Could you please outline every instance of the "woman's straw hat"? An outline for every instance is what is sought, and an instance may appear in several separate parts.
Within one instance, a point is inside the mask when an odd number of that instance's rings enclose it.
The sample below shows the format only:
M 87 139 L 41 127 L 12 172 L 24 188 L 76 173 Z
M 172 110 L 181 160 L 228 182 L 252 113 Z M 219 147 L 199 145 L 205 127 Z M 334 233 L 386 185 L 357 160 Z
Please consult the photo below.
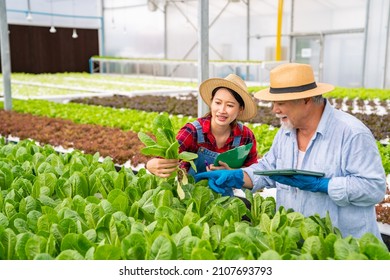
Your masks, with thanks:
M 212 93 L 215 88 L 222 87 L 228 88 L 234 91 L 240 95 L 244 102 L 245 106 L 243 112 L 236 119 L 244 121 L 251 119 L 256 116 L 257 112 L 257 105 L 252 97 L 248 92 L 247 87 L 244 81 L 238 76 L 234 74 L 230 74 L 224 78 L 211 78 L 206 80 L 200 85 L 199 90 L 201 96 L 204 102 L 210 107 L 212 95 Z
M 285 101 L 306 98 L 321 95 L 334 89 L 334 85 L 323 83 L 315 83 L 313 68 L 307 64 L 291 63 L 283 64 L 276 67 L 270 71 L 270 87 L 266 89 L 261 90 L 254 95 L 258 100 L 273 101 Z

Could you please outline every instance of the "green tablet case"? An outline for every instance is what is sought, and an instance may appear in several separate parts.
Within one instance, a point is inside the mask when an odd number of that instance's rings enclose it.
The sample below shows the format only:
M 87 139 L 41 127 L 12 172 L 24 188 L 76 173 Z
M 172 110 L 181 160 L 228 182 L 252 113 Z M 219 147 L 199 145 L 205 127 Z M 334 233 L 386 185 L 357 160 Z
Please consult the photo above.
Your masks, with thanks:
M 218 155 L 214 163 L 215 166 L 219 166 L 219 161 L 222 161 L 228 164 L 230 168 L 241 168 L 244 163 L 251 149 L 253 144 L 251 143 L 244 145 L 240 146 Z

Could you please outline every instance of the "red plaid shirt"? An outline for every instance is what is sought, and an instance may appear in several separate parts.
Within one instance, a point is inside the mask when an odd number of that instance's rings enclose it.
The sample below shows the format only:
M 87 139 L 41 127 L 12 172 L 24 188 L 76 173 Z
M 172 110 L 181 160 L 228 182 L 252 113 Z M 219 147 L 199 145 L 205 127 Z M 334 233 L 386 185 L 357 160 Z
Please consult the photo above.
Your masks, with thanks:
M 220 153 L 225 152 L 233 148 L 233 141 L 235 136 L 241 135 L 240 146 L 248 144 L 253 143 L 251 150 L 246 159 L 243 166 L 249 166 L 252 164 L 257 162 L 258 158 L 256 140 L 254 135 L 252 131 L 247 127 L 243 125 L 241 130 L 239 126 L 235 125 L 232 130 L 230 135 L 225 144 L 222 148 L 218 148 L 215 137 L 211 132 L 211 116 L 207 116 L 209 117 L 198 118 L 198 120 L 203 129 L 205 143 L 198 144 L 197 137 L 197 132 L 195 127 L 190 123 L 188 123 L 181 128 L 177 134 L 176 137 L 180 145 L 179 152 L 185 151 L 190 152 L 197 153 L 199 147 L 204 147 L 211 151 Z M 182 161 L 181 167 L 189 170 L 190 164 Z

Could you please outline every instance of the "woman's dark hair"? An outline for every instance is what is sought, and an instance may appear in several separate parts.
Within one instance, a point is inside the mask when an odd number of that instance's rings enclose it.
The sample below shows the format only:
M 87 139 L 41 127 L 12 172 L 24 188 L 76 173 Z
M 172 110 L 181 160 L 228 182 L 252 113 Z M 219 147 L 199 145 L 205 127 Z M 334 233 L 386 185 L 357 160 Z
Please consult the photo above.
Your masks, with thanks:
M 214 97 L 216 92 L 220 89 L 222 88 L 226 89 L 231 93 L 242 108 L 245 108 L 245 104 L 241 96 L 235 91 L 229 88 L 223 87 L 219 87 L 215 88 L 212 92 L 211 99 L 212 101 Z

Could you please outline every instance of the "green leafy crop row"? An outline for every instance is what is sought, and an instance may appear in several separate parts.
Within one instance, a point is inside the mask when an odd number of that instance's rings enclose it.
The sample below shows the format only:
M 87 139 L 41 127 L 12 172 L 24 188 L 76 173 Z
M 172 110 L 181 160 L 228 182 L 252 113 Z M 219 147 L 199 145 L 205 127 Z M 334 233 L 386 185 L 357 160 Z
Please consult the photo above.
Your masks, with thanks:
M 105 93 L 109 92 L 118 94 L 144 90 L 158 90 L 184 88 L 196 88 L 196 83 L 192 82 L 174 81 L 154 79 L 129 77 L 129 76 L 91 74 L 85 73 L 51 73 L 41 74 L 19 73 L 12 73 L 11 77 L 12 89 L 12 96 L 17 97 L 57 96 L 60 95 L 75 95 L 81 92 L 87 93 L 91 92 L 98 93 Z M 0 93 L 2 90 L 2 80 L 0 80 Z
M 87 124 L 93 124 L 110 127 L 115 127 L 124 130 L 130 130 L 136 132 L 153 132 L 153 121 L 159 113 L 125 109 L 118 109 L 98 106 L 73 103 L 62 104 L 43 100 L 13 100 L 13 111 L 24 113 L 30 113 L 34 115 L 45 116 L 70 120 L 76 123 Z M 261 139 L 261 141 L 257 141 L 257 145 L 259 156 L 263 155 L 268 151 L 272 144 L 273 139 L 278 129 L 265 124 L 259 125 L 248 123 L 247 126 L 252 129 L 257 139 Z M 390 145 L 384 146 L 378 142 L 382 159 L 386 174 L 390 174 Z M 196 119 L 192 117 L 184 117 L 173 115 L 170 118 L 174 131 L 178 131 L 185 123 Z M 0 106 L 4 106 L 1 101 Z
M 249 210 L 240 199 L 220 196 L 200 182 L 196 184 L 190 180 L 183 188 L 185 195 L 183 200 L 178 199 L 175 182 L 163 180 L 148 173 L 142 168 L 137 174 L 123 167 L 118 173 L 108 157 L 102 163 L 98 162 L 99 155 L 85 155 L 78 151 L 67 154 L 57 154 L 51 146 L 40 147 L 29 141 L 22 141 L 17 144 L 8 144 L 1 138 L 0 143 L 0 259 L 7 260 L 55 259 L 62 260 L 102 260 L 137 259 L 141 260 L 196 259 L 390 259 L 387 247 L 372 235 L 367 234 L 358 239 L 350 237 L 342 238 L 337 228 L 333 227 L 329 218 L 316 215 L 305 217 L 298 213 L 282 208 L 276 210 L 274 198 L 264 198 L 259 195 L 245 192 L 253 207 Z
M 49 117 L 67 119 L 79 124 L 94 124 L 109 127 L 115 127 L 126 131 L 130 130 L 137 133 L 141 131 L 144 132 L 153 132 L 153 121 L 159 113 L 125 109 L 117 109 L 113 108 L 73 103 L 62 104 L 43 100 L 13 100 L 13 110 L 17 112 Z M 270 148 L 273 138 L 278 129 L 271 129 L 267 124 L 259 125 L 246 124 L 254 131 L 256 137 L 263 140 L 257 142 L 259 154 L 262 155 Z M 183 117 L 174 115 L 169 117 L 173 125 L 173 129 L 176 133 L 186 123 L 196 119 L 193 117 Z M 3 105 L 0 101 L 0 106 Z
M 104 92 L 110 91 L 115 93 L 124 92 L 131 92 L 137 90 L 157 89 L 176 88 L 192 88 L 196 89 L 197 85 L 195 82 L 189 82 L 160 79 L 135 78 L 135 77 L 120 75 L 112 75 L 81 73 L 66 73 L 44 74 L 12 73 L 11 78 L 13 89 L 13 95 L 24 96 L 59 95 L 71 95 L 81 91 Z M 368 100 L 378 99 L 381 100 L 388 100 L 390 95 L 390 89 L 360 88 L 351 88 L 337 87 L 331 92 L 325 95 L 326 97 Z M 256 86 L 252 86 L 247 89 L 253 93 L 265 87 Z M 2 88 L 2 80 L 0 80 L 0 92 Z

